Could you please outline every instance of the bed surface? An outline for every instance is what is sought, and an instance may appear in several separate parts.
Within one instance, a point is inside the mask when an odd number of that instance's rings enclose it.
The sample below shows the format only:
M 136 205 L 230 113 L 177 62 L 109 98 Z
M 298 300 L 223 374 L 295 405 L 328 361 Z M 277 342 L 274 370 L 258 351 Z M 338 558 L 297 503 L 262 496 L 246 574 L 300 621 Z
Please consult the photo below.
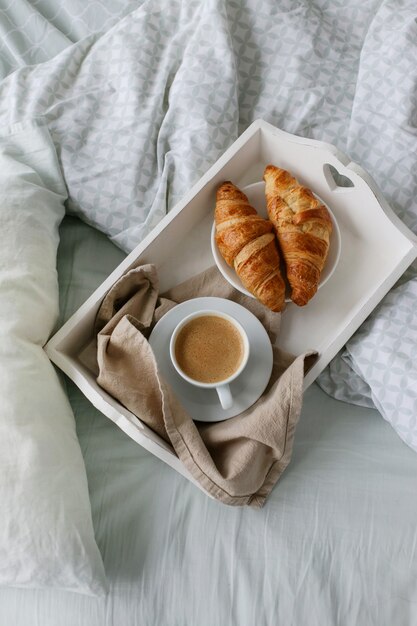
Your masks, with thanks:
M 198 489 L 128 438 L 116 425 L 95 410 L 69 380 L 65 381 L 76 417 L 78 434 L 87 469 L 95 530 L 111 588 L 107 598 L 94 599 L 66 592 L 0 589 L 0 624 L 19 626 L 106 626 L 124 624 L 141 626 L 237 624 L 241 626 L 288 624 L 336 624 L 363 626 L 416 623 L 417 617 L 417 458 L 375 410 L 360 408 L 332 399 L 314 384 L 307 392 L 296 436 L 292 461 L 263 509 L 255 510 L 227 507 L 207 498 Z M 67 218 L 61 229 L 59 268 L 62 321 L 68 317 L 121 261 L 124 255 L 103 235 L 74 218 Z
M 63 378 L 76 418 L 77 430 L 87 470 L 96 537 L 104 561 L 110 589 L 106 598 L 97 599 L 69 593 L 43 590 L 0 589 L 0 626 L 230 626 L 277 625 L 406 626 L 417 624 L 417 457 L 377 411 L 334 400 L 315 385 L 308 389 L 296 434 L 292 461 L 262 510 L 230 508 L 213 501 L 131 440 L 115 424 L 95 410 L 70 381 Z M 63 0 L 58 5 L 50 0 L 15 0 L 1 4 L 0 79 L 21 66 L 42 63 L 95 31 L 105 31 L 142 2 L 138 1 L 100 0 L 87 5 L 79 0 Z M 70 216 L 63 222 L 58 263 L 62 324 L 125 257 L 105 236 Z M 379 41 L 380 28 L 398 40 L 404 24 L 415 33 L 414 7 L 408 1 L 393 24 L 388 3 L 369 2 L 368 16 L 374 11 L 379 16 L 362 27 L 371 33 L 368 55 L 361 55 L 359 80 L 345 81 L 342 91 L 332 94 L 346 106 L 341 94 L 362 86 L 352 109 L 357 119 L 346 125 L 343 105 L 328 133 L 343 127 L 355 130 L 366 116 L 360 114 L 360 105 L 368 99 L 367 84 L 373 52 L 372 44 L 391 46 L 389 38 Z M 292 119 L 290 113 L 298 101 L 284 98 L 280 105 L 290 131 L 319 133 L 325 115 L 319 82 L 314 81 L 314 98 L 299 106 L 299 117 Z M 346 14 L 346 32 L 336 33 L 341 49 L 347 41 L 362 45 L 349 31 L 349 18 L 357 22 L 359 3 L 321 3 L 326 20 L 325 39 L 338 13 Z M 247 101 L 257 97 L 258 91 L 249 89 L 252 70 L 243 59 L 240 71 L 242 125 L 252 113 Z M 340 76 L 355 67 L 357 57 L 341 56 Z M 366 165 L 374 165 L 363 141 L 356 151 Z M 258 115 L 279 115 L 267 108 L 268 97 L 257 104 Z M 401 116 L 398 123 L 411 143 L 416 139 L 412 127 L 405 127 Z M 238 19 L 234 35 L 243 41 L 247 34 Z M 397 178 L 385 190 L 397 194 Z M 390 78 L 400 77 L 398 63 Z M 325 55 L 316 51 L 325 69 Z M 317 108 L 316 123 L 309 124 Z M 396 118 L 388 110 L 387 119 Z

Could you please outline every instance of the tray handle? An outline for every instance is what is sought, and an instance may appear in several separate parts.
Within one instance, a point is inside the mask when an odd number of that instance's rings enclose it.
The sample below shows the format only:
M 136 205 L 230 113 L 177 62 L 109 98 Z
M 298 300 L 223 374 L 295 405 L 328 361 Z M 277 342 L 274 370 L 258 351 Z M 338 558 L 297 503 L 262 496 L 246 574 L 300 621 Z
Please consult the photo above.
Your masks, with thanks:
M 339 193 L 343 192 L 347 192 L 351 191 L 355 189 L 355 185 L 351 178 L 345 174 L 340 173 L 336 167 L 332 164 L 327 162 L 323 164 L 323 174 L 330 191 Z

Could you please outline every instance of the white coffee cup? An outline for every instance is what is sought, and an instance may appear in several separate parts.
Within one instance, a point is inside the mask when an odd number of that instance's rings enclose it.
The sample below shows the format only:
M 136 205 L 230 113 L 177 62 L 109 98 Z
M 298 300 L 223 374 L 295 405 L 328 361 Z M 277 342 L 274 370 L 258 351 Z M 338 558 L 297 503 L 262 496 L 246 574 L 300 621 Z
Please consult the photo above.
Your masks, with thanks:
M 249 342 L 248 337 L 241 324 L 229 315 L 222 312 L 210 310 L 200 310 L 185 317 L 175 328 L 172 334 L 170 342 L 170 355 L 173 365 L 180 376 L 189 383 L 197 387 L 204 389 L 216 389 L 221 405 L 224 410 L 230 409 L 233 404 L 233 397 L 230 388 L 230 383 L 236 379 L 242 372 L 246 366 L 249 358 Z M 242 340 L 244 353 L 239 366 L 233 374 L 226 379 L 212 383 L 207 383 L 201 382 L 190 377 L 181 369 L 176 358 L 175 349 L 176 341 L 181 330 L 192 320 L 203 316 L 214 316 L 222 318 L 230 322 L 239 333 Z

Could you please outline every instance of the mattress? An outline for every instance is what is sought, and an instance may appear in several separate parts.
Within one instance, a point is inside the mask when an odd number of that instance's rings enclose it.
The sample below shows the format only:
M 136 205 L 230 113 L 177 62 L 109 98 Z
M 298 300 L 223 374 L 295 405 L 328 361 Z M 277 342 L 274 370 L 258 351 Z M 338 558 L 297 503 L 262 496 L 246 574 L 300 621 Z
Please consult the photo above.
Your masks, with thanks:
M 134 626 L 211 626 L 230 623 L 242 626 L 288 624 L 336 624 L 363 626 L 417 623 L 417 456 L 403 443 L 376 410 L 354 406 L 329 397 L 315 384 L 307 391 L 296 436 L 292 461 L 262 510 L 224 506 L 206 496 L 180 475 L 135 443 L 89 403 L 69 380 L 64 380 L 76 418 L 77 431 L 86 465 L 96 538 L 103 557 L 110 588 L 106 598 L 94 598 L 57 591 L 0 589 L 0 623 L 16 626 L 108 626 L 127 624 Z M 62 322 L 81 304 L 123 258 L 124 254 L 98 231 L 69 216 L 61 226 L 61 241 L 58 260 Z

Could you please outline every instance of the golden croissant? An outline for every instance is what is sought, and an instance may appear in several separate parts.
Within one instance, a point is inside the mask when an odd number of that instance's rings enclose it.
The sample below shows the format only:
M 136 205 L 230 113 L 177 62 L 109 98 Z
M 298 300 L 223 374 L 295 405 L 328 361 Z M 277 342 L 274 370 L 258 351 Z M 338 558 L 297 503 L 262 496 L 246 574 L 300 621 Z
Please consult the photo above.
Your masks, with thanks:
M 278 312 L 284 308 L 285 300 L 285 285 L 280 272 L 280 259 L 276 240 L 272 224 L 258 215 L 256 211 L 249 203 L 247 196 L 232 183 L 228 181 L 220 186 L 217 192 L 215 209 L 216 241 L 219 251 L 227 263 L 234 268 L 244 287 L 266 306 L 273 311 Z
M 287 278 L 291 288 L 291 300 L 299 306 L 305 306 L 317 291 L 321 274 L 328 255 L 332 223 L 328 210 L 313 194 L 309 189 L 299 184 L 295 178 L 287 171 L 269 164 L 264 171 L 265 190 L 268 214 L 276 232 L 286 269 Z

